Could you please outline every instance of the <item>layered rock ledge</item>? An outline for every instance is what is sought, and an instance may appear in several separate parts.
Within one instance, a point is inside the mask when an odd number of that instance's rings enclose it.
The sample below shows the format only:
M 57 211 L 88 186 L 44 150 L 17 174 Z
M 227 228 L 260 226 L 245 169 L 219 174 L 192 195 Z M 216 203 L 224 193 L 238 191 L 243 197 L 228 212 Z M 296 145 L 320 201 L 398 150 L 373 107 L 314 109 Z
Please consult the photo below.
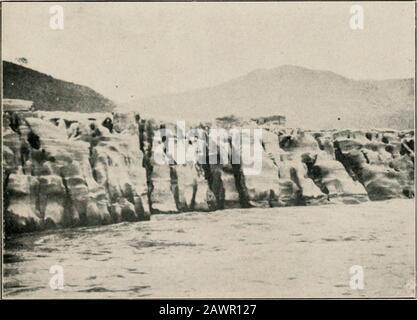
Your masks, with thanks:
M 8 112 L 3 114 L 3 178 L 5 233 L 27 232 L 52 228 L 99 225 L 128 221 L 149 220 L 152 214 L 191 211 L 209 211 L 238 207 L 271 207 L 341 203 L 355 203 L 396 198 L 414 198 L 414 131 L 378 130 L 334 130 L 308 131 L 288 128 L 268 122 L 261 124 L 250 120 L 232 124 L 221 122 L 192 124 L 185 133 L 177 129 L 174 123 L 163 123 L 153 119 L 142 119 L 139 114 L 128 113 L 94 114 L 38 112 Z M 251 173 L 255 164 L 245 160 L 234 164 L 231 157 L 242 158 L 242 146 L 233 145 L 233 132 L 238 127 L 247 128 L 249 147 L 258 152 L 262 160 L 261 170 L 256 174 Z M 182 142 L 187 161 L 181 161 L 173 150 Z M 231 153 L 222 161 L 209 161 L 220 156 L 229 146 Z M 262 130 L 259 137 L 250 133 L 255 129 Z M 219 135 L 212 134 L 218 127 L 223 129 Z

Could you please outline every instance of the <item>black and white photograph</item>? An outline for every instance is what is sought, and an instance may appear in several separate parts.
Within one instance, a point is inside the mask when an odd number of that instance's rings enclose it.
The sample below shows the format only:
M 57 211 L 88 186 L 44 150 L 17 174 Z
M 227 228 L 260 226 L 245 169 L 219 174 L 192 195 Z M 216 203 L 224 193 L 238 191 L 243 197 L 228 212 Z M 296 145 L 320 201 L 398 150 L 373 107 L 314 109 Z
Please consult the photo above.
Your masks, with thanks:
M 414 166 L 415 120 L 415 2 L 320 2 L 9 2 L 1 2 L 2 110 L 2 300 L 28 299 L 254 299 L 253 306 L 223 305 L 214 314 L 255 314 L 256 299 L 416 299 L 415 174 Z M 158 313 L 191 315 L 196 309 L 174 309 L 165 303 Z

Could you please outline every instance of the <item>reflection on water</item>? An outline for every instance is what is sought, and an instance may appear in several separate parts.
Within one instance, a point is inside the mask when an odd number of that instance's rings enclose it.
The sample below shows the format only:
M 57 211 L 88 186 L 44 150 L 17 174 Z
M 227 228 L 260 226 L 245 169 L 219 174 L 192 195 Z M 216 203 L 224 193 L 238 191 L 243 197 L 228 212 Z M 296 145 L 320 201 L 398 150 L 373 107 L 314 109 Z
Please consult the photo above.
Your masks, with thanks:
M 4 266 L 4 295 L 9 298 L 33 298 L 156 297 L 302 297 L 409 296 L 414 294 L 414 200 L 394 200 L 356 205 L 342 205 L 264 209 L 237 209 L 206 213 L 190 213 L 175 215 L 155 215 L 150 222 L 124 223 L 100 227 L 68 229 L 16 236 L 6 240 L 3 258 Z M 351 290 L 349 286 L 349 268 L 353 265 L 360 265 L 364 267 L 366 278 L 365 290 L 360 291 Z M 55 265 L 62 265 L 64 273 L 64 290 L 52 290 L 49 285 L 51 275 L 48 270 Z

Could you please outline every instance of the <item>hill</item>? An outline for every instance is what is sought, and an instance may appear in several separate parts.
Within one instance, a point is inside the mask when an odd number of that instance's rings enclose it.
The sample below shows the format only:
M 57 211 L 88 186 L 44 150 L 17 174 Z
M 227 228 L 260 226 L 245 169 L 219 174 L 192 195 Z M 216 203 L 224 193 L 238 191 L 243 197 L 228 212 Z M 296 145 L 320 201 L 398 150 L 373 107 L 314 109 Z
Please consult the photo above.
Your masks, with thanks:
M 88 87 L 61 80 L 56 79 L 46 74 L 7 61 L 3 61 L 3 88 L 4 98 L 21 99 L 33 101 L 35 110 L 44 110 L 53 111 L 58 110 L 84 112 L 106 112 L 114 109 L 115 105 L 112 101 Z
M 313 70 L 296 66 L 286 65 L 272 69 L 260 69 L 216 86 L 179 93 L 150 97 L 124 104 L 124 109 L 136 110 L 147 116 L 162 118 L 191 120 L 202 119 L 212 119 L 216 117 L 233 114 L 243 117 L 254 117 L 276 115 L 286 115 L 288 126 L 297 126 L 307 128 L 373 128 L 414 128 L 414 115 L 413 102 L 414 98 L 413 79 L 398 79 L 378 81 L 374 80 L 353 80 L 329 71 Z

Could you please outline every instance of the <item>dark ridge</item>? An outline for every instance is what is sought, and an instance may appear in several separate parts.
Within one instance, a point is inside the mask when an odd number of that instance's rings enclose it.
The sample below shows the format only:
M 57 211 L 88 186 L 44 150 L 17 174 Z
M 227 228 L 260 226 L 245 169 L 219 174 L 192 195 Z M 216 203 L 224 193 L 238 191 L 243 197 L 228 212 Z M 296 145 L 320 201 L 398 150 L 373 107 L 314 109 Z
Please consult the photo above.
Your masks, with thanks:
M 52 76 L 7 61 L 3 61 L 3 90 L 4 98 L 29 100 L 34 102 L 33 106 L 35 110 L 42 110 L 53 111 L 57 110 L 82 112 L 86 113 L 91 112 L 108 112 L 113 110 L 116 106 L 113 102 L 95 91 L 88 87 L 53 78 Z

